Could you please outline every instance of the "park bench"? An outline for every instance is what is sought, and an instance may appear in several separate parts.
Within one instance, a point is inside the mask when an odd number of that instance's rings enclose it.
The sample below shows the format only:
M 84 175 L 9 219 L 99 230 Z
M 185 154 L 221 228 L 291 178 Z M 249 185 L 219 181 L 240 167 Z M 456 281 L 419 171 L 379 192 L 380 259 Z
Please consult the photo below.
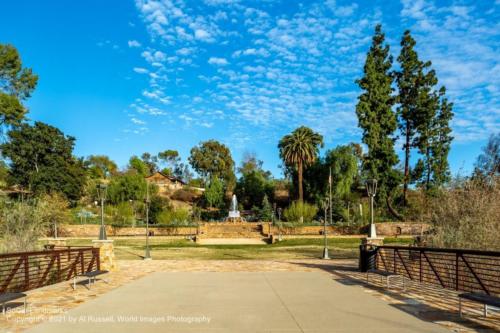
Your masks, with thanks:
M 379 275 L 381 283 L 384 276 L 386 279 L 386 284 L 387 288 L 390 288 L 390 279 L 394 277 L 400 277 L 402 278 L 403 290 L 405 290 L 405 279 L 404 275 L 402 275 L 385 271 L 380 270 L 376 269 L 371 269 L 366 272 L 366 281 L 368 284 L 369 280 L 369 274 L 371 273 Z
M 83 278 L 88 279 L 88 288 L 90 289 L 92 283 L 95 283 L 96 279 L 96 277 L 109 273 L 109 271 L 105 270 L 95 270 L 97 271 L 93 271 L 80 274 L 74 276 L 73 284 L 73 288 L 75 291 L 76 287 L 76 284 L 77 278 Z M 103 279 L 102 280 L 107 283 L 107 280 Z
M 483 313 L 484 317 L 487 317 L 488 311 L 488 306 L 494 307 L 496 308 L 500 308 L 500 297 L 485 294 L 477 293 L 463 293 L 458 295 L 459 301 L 459 313 L 462 318 L 462 299 L 466 299 L 474 302 L 483 304 L 484 308 L 483 309 Z
M 25 293 L 15 292 L 7 292 L 3 293 L 0 293 L 0 303 L 2 303 L 2 312 L 5 316 L 6 310 L 6 304 L 15 300 L 24 298 L 24 311 L 26 314 L 27 300 L 27 296 Z

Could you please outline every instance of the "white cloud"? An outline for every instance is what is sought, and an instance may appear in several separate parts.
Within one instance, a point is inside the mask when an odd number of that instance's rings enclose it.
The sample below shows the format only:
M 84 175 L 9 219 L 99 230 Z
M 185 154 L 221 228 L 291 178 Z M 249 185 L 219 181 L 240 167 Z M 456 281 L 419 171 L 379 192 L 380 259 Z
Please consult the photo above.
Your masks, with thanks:
M 140 125 L 145 125 L 146 123 L 146 122 L 141 120 L 134 117 L 132 119 L 131 117 L 131 121 L 135 124 Z
M 145 74 L 149 72 L 147 69 L 139 67 L 135 67 L 134 69 L 133 67 L 133 71 L 140 74 Z
M 213 41 L 213 39 L 211 35 L 208 31 L 201 29 L 197 29 L 194 31 L 194 35 L 196 39 L 204 41 Z
M 211 57 L 210 57 L 208 61 L 209 64 L 219 66 L 225 66 L 229 64 L 229 63 L 225 58 Z
M 128 45 L 130 48 L 134 48 L 141 47 L 141 43 L 140 43 L 136 40 L 130 40 L 128 41 Z

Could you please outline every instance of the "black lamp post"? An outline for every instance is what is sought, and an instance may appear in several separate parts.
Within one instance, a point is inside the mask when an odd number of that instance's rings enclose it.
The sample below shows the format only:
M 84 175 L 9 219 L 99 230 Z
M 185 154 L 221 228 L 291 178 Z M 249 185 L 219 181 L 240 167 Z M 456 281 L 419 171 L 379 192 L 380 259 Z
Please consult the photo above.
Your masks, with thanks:
M 150 203 L 149 192 L 149 184 L 147 181 L 146 190 L 146 196 L 145 200 L 146 210 L 146 244 L 144 260 L 148 260 L 152 259 L 150 254 L 149 241 L 149 207 Z
M 101 223 L 99 235 L 99 240 L 107 240 L 106 232 L 106 228 L 104 224 L 104 202 L 106 198 L 107 192 L 107 185 L 101 183 L 97 185 L 97 193 L 101 203 Z
M 282 208 L 280 207 L 277 208 L 278 220 L 278 227 L 279 233 L 278 240 L 281 241 L 282 239 L 282 231 L 281 229 L 282 225 L 281 220 Z
M 376 229 L 374 223 L 374 199 L 376 195 L 377 189 L 377 180 L 375 179 L 370 179 L 366 181 L 366 185 L 367 193 L 370 198 L 370 212 L 371 216 L 370 225 L 370 230 L 369 237 L 371 238 L 375 238 L 377 237 L 376 233 Z
M 324 238 L 324 244 L 323 255 L 322 259 L 330 259 L 329 254 L 328 246 L 327 241 L 327 219 L 328 221 L 327 215 L 328 217 L 327 213 L 330 206 L 330 200 L 329 198 L 325 198 L 323 205 L 325 215 L 324 222 L 323 234 Z

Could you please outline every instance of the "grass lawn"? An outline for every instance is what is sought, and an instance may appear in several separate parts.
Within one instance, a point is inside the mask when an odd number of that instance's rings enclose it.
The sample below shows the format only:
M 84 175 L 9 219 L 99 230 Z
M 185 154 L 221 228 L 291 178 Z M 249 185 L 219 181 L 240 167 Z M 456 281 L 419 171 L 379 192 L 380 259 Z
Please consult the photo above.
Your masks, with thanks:
M 295 259 L 318 258 L 322 255 L 323 243 L 323 238 L 303 238 L 287 239 L 271 245 L 200 245 L 188 240 L 157 237 L 150 237 L 151 256 L 155 259 L 202 259 L 209 260 L 232 259 Z M 116 259 L 141 259 L 145 251 L 145 238 L 114 238 L 115 253 Z M 327 239 L 330 251 L 330 257 L 337 259 L 346 258 L 357 258 L 361 240 L 357 238 L 349 238 L 334 237 Z M 412 242 L 412 238 L 385 238 L 385 244 L 400 245 L 407 245 Z M 91 239 L 68 239 L 67 245 L 77 246 L 90 245 Z

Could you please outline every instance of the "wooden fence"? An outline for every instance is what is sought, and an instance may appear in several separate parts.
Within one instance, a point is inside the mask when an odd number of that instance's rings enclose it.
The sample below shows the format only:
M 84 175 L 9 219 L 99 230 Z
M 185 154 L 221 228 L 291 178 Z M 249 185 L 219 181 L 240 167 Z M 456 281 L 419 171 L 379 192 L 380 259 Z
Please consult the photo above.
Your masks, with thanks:
M 377 269 L 406 276 L 407 278 L 421 282 L 437 284 L 445 288 L 469 292 L 479 292 L 491 295 L 500 295 L 500 252 L 456 249 L 447 249 L 416 247 L 388 246 L 377 246 L 376 264 Z
M 0 254 L 0 292 L 16 292 L 25 291 L 68 280 L 74 277 L 75 275 L 100 269 L 100 264 L 99 249 L 91 247 L 63 247 L 43 251 Z

